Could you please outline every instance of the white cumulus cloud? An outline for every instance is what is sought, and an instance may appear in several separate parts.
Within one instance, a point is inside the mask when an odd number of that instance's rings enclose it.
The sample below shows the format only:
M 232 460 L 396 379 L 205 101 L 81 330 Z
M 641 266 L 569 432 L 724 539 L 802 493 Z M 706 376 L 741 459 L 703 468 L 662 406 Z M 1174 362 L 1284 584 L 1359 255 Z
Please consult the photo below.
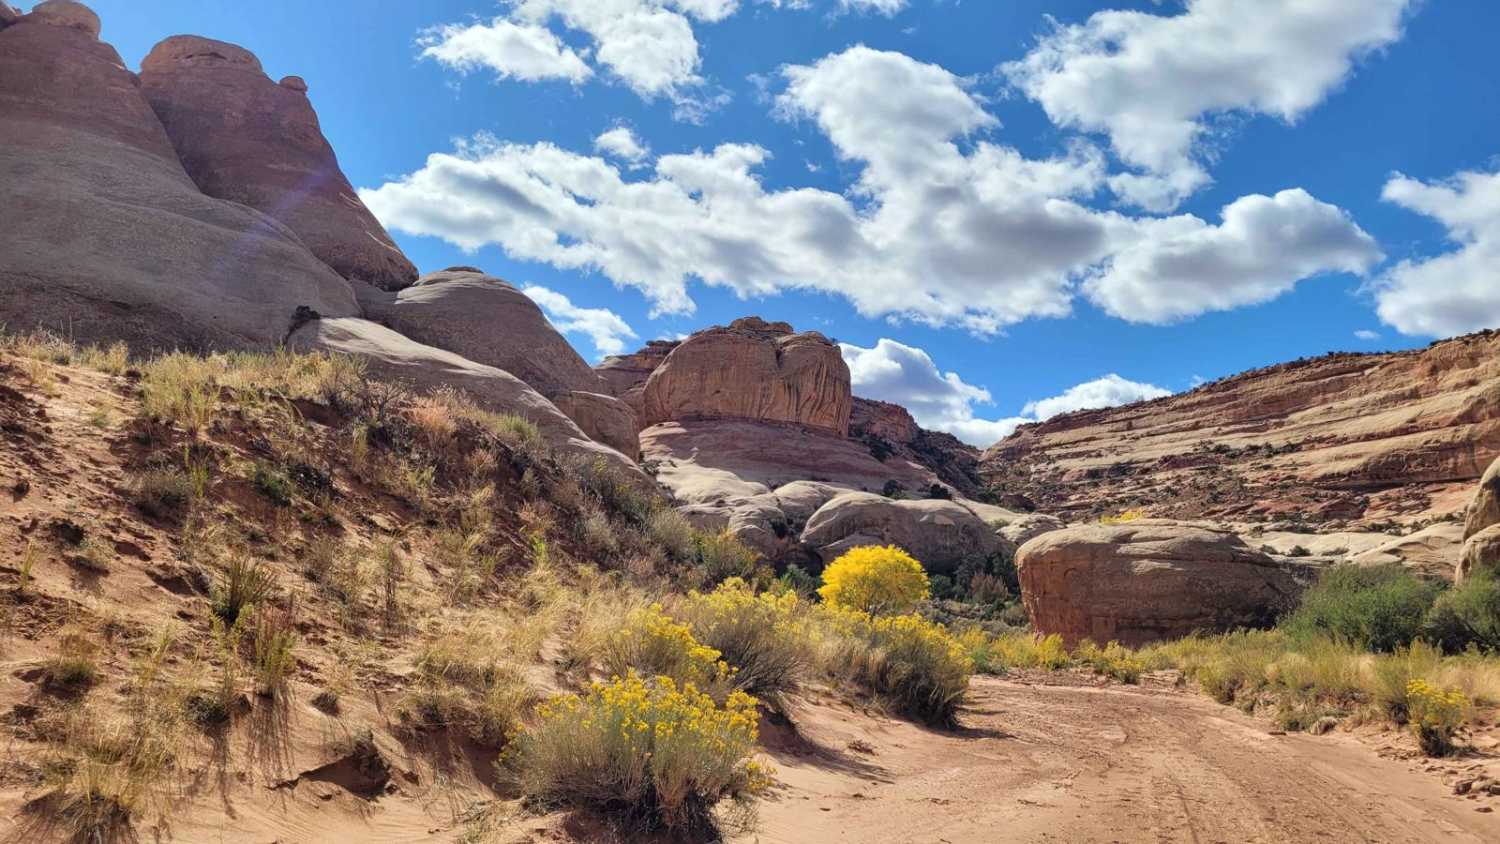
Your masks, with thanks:
M 1401 261 L 1374 283 L 1378 316 L 1403 334 L 1444 337 L 1500 326 L 1500 172 L 1462 172 L 1444 182 L 1428 183 L 1397 174 L 1384 185 L 1383 199 L 1441 222 L 1456 249 L 1435 257 Z
M 1140 171 L 1116 175 L 1110 185 L 1121 197 L 1148 210 L 1167 211 L 1210 180 L 1206 165 L 1212 155 L 1213 118 L 1232 113 L 1270 115 L 1291 123 L 1321 102 L 1347 79 L 1358 59 L 1401 38 L 1404 14 L 1417 0 L 1188 0 L 1176 15 L 1106 9 L 1080 24 L 1058 25 L 1021 60 L 1003 66 L 1012 83 L 1043 107 L 1053 122 L 1062 127 L 1107 134 L 1119 159 Z
M 575 305 L 566 295 L 538 285 L 529 285 L 521 291 L 541 307 L 555 327 L 564 333 L 588 336 L 600 355 L 613 355 L 622 353 L 625 349 L 626 340 L 637 340 L 637 335 L 624 319 L 608 309 L 600 308 L 584 308 Z
M 1228 206 L 1218 226 L 1192 216 L 1136 217 L 1088 206 L 1109 175 L 1102 152 L 1081 143 L 1052 158 L 1032 158 L 989 137 L 999 125 L 956 75 L 902 54 L 856 46 L 813 63 L 785 68 L 774 108 L 783 119 L 810 121 L 858 174 L 847 192 L 793 187 L 767 190 L 758 170 L 770 154 L 758 145 L 736 143 L 657 157 L 651 169 L 631 174 L 630 167 L 547 143 L 515 144 L 482 135 L 460 143 L 453 153 L 434 153 L 418 170 L 359 195 L 384 224 L 410 234 L 440 237 L 467 250 L 498 244 L 513 257 L 602 274 L 615 283 L 640 289 L 653 303 L 653 314 L 692 312 L 689 283 L 696 280 L 749 298 L 797 288 L 845 296 L 863 316 L 904 318 L 986 334 L 1030 318 L 1067 316 L 1080 292 L 1128 320 L 1165 321 L 1267 299 L 1320 272 L 1362 270 L 1377 250 L 1345 214 L 1299 190 L 1243 198 Z
M 632 165 L 638 165 L 650 155 L 649 147 L 628 127 L 619 126 L 602 133 L 594 139 L 594 147 L 597 151 L 624 161 Z
M 922 427 L 947 432 L 972 445 L 984 448 L 1010 435 L 1022 424 L 1040 421 L 1075 410 L 1106 408 L 1169 395 L 1171 391 L 1149 384 L 1130 381 L 1115 374 L 1072 387 L 1059 396 L 1026 403 L 1021 416 L 989 419 L 977 415 L 976 407 L 995 404 L 988 390 L 965 383 L 956 372 L 942 372 L 925 350 L 882 337 L 872 349 L 840 343 L 842 354 L 850 369 L 855 395 L 896 403 L 906 408 Z
M 589 78 L 593 72 L 579 54 L 562 43 L 558 37 L 545 27 L 502 19 L 496 19 L 488 24 L 448 25 L 428 30 L 418 40 L 422 55 L 466 74 L 480 68 L 490 68 L 498 77 L 530 81 L 561 79 L 577 84 Z

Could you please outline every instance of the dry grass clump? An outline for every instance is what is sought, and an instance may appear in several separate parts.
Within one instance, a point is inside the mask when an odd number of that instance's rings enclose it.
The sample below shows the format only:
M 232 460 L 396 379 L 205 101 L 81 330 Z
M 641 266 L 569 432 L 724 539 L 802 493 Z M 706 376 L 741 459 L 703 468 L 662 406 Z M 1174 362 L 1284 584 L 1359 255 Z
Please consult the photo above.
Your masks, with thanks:
M 769 773 L 752 759 L 757 739 L 756 700 L 741 692 L 731 693 L 722 705 L 690 684 L 680 684 L 665 676 L 647 680 L 636 675 L 593 686 L 585 696 L 559 695 L 540 708 L 538 724 L 521 734 L 502 760 L 503 768 L 531 800 L 543 805 L 572 805 L 596 808 L 646 828 L 662 827 L 683 834 L 716 837 L 714 807 L 724 799 L 744 803 L 770 786 Z
M 44 670 L 47 683 L 56 687 L 75 688 L 91 685 L 97 678 L 99 670 L 98 661 L 103 649 L 95 637 L 81 626 L 75 624 L 64 627 L 57 635 L 57 653 L 45 663 Z
M 265 600 L 273 593 L 278 579 L 275 571 L 263 563 L 258 562 L 242 551 L 231 550 L 214 588 L 212 598 L 214 614 L 230 626 L 234 625 L 246 608 Z
M 295 606 L 279 608 L 262 605 L 256 608 L 252 630 L 253 663 L 257 692 L 273 699 L 282 699 L 289 693 L 291 676 L 296 667 L 295 650 L 300 642 L 295 627 Z
M 464 730 L 473 740 L 489 747 L 502 747 L 518 730 L 538 699 L 513 659 L 524 654 L 526 635 L 516 635 L 524 620 L 508 625 L 497 618 L 474 615 L 437 631 L 424 642 L 416 660 L 421 681 L 401 702 L 398 709 L 406 723 L 425 728 L 455 727 Z
M 822 629 L 822 666 L 831 676 L 859 684 L 900 711 L 938 726 L 952 726 L 975 666 L 963 644 L 942 626 L 916 615 L 874 616 L 853 609 L 820 608 L 819 619 Z

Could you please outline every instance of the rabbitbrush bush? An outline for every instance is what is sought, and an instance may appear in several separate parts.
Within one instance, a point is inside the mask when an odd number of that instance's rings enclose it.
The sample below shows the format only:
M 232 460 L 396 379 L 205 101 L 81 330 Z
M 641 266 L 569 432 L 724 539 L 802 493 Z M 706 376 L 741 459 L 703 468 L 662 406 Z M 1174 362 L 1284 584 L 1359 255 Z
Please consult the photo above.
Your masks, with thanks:
M 732 686 L 783 709 L 786 696 L 798 688 L 812 658 L 806 605 L 795 592 L 756 594 L 745 581 L 732 577 L 710 593 L 693 593 L 677 604 L 674 611 L 691 629 L 692 636 L 704 645 L 717 651 L 734 672 L 731 678 Z
M 654 604 L 631 612 L 624 626 L 613 635 L 604 648 L 603 661 L 605 671 L 617 678 L 623 678 L 634 672 L 649 676 L 664 676 L 705 689 L 717 691 L 723 688 L 729 674 L 728 666 L 721 660 L 719 651 L 696 640 L 690 627 L 666 615 L 661 604 Z
M 1457 729 L 1464 722 L 1471 702 L 1461 691 L 1440 689 L 1423 680 L 1411 680 L 1407 687 L 1407 706 L 1411 727 L 1423 752 L 1429 756 L 1448 756 L 1454 752 L 1453 736 Z
M 929 595 L 929 581 L 921 563 L 896 546 L 865 546 L 852 549 L 835 560 L 823 571 L 823 584 L 818 593 L 828 605 L 874 614 L 896 614 L 908 612 Z
M 756 746 L 758 718 L 755 699 L 741 691 L 730 694 L 722 706 L 691 683 L 678 684 L 666 676 L 647 679 L 634 675 L 605 684 L 595 683 L 586 696 L 560 695 L 540 707 L 538 724 L 520 735 L 502 759 L 501 765 L 516 778 L 526 796 L 543 803 L 587 806 L 680 831 L 712 829 L 712 808 L 725 798 L 744 802 L 769 786 L 769 773 L 751 758 Z
M 974 665 L 965 646 L 941 625 L 914 614 L 895 616 L 874 616 L 863 611 L 825 607 L 820 614 L 831 647 L 824 664 L 832 674 L 853 680 L 906 713 L 936 725 L 949 726 L 955 723 L 957 709 L 965 694 Z

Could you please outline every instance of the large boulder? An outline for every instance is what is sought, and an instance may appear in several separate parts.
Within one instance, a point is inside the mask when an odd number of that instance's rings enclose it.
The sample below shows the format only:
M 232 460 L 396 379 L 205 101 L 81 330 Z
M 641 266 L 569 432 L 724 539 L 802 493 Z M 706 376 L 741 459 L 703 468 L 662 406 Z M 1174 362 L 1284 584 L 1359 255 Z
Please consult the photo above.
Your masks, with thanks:
M 813 514 L 801 536 L 801 542 L 813 549 L 826 564 L 851 548 L 866 545 L 897 545 L 916 557 L 930 572 L 950 573 L 966 560 L 1013 552 L 1015 548 L 996 533 L 995 528 L 962 502 L 942 499 L 896 500 L 865 492 L 845 492 L 831 499 Z
M 507 282 L 464 266 L 424 275 L 413 285 L 377 304 L 372 296 L 365 297 L 367 316 L 421 343 L 453 352 L 470 360 L 507 371 L 547 397 L 570 391 L 603 392 L 601 380 L 563 337 L 555 330 L 535 302 Z
M 1017 563 L 1023 599 L 1035 630 L 1043 634 L 1061 634 L 1070 645 L 1086 638 L 1102 644 L 1113 640 L 1132 646 L 1184 636 L 1195 631 L 1215 632 L 1242 626 L 1265 626 L 1294 604 L 1306 579 L 1267 555 L 1252 549 L 1233 533 L 1202 526 L 1147 520 L 1119 525 L 1083 525 L 1045 533 L 1019 548 Z
M 555 395 L 551 398 L 556 407 L 572 419 L 591 439 L 609 446 L 635 460 L 639 455 L 639 429 L 635 412 L 621 399 L 599 393 L 582 391 L 567 391 Z
M 1462 548 L 1454 576 L 1455 582 L 1459 583 L 1478 572 L 1500 570 L 1500 522 L 1482 530 L 1467 539 Z
M 183 169 L 162 126 L 115 49 L 97 40 L 98 18 L 80 4 L 52 0 L 0 30 L 0 220 L 4 220 L 4 246 L 0 250 L 0 323 L 12 330 L 49 327 L 81 341 L 124 339 L 140 350 L 168 347 L 267 347 L 283 341 L 300 306 L 334 317 L 359 312 L 350 285 L 312 255 L 289 229 L 257 210 L 203 195 Z
M 291 335 L 288 345 L 297 350 L 321 350 L 363 358 L 373 376 L 406 384 L 418 392 L 429 392 L 441 387 L 456 387 L 468 393 L 481 406 L 493 411 L 518 415 L 531 421 L 561 458 L 591 461 L 601 458 L 624 475 L 646 487 L 652 484 L 630 458 L 591 439 L 570 419 L 545 398 L 513 375 L 494 367 L 476 363 L 451 352 L 422 344 L 366 319 L 313 319 Z
M 141 89 L 158 116 L 189 175 L 205 195 L 249 205 L 290 227 L 313 254 L 347 279 L 359 279 L 385 289 L 400 289 L 415 280 L 418 272 L 363 203 L 339 167 L 335 153 L 323 135 L 303 80 L 290 76 L 278 83 L 267 77 L 255 55 L 233 44 L 182 34 L 158 43 L 141 63 Z
M 699 419 L 733 419 L 797 424 L 844 437 L 848 434 L 851 409 L 850 374 L 837 346 L 817 332 L 794 333 L 787 323 L 769 323 L 754 317 L 735 320 L 729 327 L 716 327 L 696 333 L 677 346 L 651 374 L 642 394 L 643 425 Z
M 1483 475 L 1468 509 L 1464 527 L 1464 540 L 1469 539 L 1492 525 L 1500 524 L 1500 458 L 1491 464 Z

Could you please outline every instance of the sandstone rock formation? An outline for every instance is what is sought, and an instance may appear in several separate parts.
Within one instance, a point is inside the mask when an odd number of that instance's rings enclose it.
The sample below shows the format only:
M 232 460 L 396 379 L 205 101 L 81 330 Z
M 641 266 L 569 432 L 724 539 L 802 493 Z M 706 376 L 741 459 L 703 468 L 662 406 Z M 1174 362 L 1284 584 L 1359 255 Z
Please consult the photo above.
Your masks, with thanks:
M 592 461 L 600 457 L 627 476 L 645 485 L 650 482 L 630 458 L 587 437 L 584 432 L 552 403 L 510 373 L 475 362 L 446 350 L 427 346 L 373 322 L 358 318 L 311 320 L 291 335 L 288 345 L 297 350 L 319 349 L 364 358 L 372 375 L 405 383 L 421 393 L 449 385 L 466 391 L 482 406 L 496 412 L 516 414 L 532 421 L 561 457 Z
M 307 84 L 298 77 L 287 77 L 279 84 L 267 77 L 255 55 L 240 47 L 212 39 L 176 35 L 157 44 L 141 63 L 141 89 L 159 117 L 190 178 L 209 196 L 241 203 L 274 217 L 293 230 L 310 251 L 341 275 L 392 290 L 407 286 L 418 276 L 416 270 L 361 201 L 340 168 L 306 94 Z
M 827 502 L 812 515 L 800 539 L 827 564 L 849 549 L 860 546 L 894 544 L 908 551 L 932 573 L 950 573 L 965 560 L 986 557 L 997 553 L 1013 554 L 1016 548 L 998 535 L 995 528 L 962 503 L 943 499 L 913 500 L 894 500 L 868 492 L 844 492 Z
M 945 433 L 926 430 L 920 427 L 905 408 L 892 403 L 853 397 L 849 436 L 865 443 L 872 453 L 883 459 L 889 453 L 931 468 L 942 481 L 965 495 L 975 496 L 981 485 L 978 469 L 978 450 Z
M 635 412 L 623 401 L 615 397 L 595 392 L 567 391 L 553 396 L 552 401 L 557 408 L 573 420 L 591 439 L 609 446 L 633 459 L 639 458 L 639 428 Z
M 1468 539 L 1494 524 L 1500 524 L 1500 457 L 1487 468 L 1481 479 L 1467 510 L 1464 526 L 1464 539 Z
M 595 368 L 595 372 L 604 380 L 607 391 L 629 404 L 635 411 L 638 417 L 644 418 L 643 396 L 646 383 L 652 373 L 680 343 L 680 341 L 654 340 L 648 342 L 645 347 L 635 353 L 607 357 Z
M 1500 333 L 1488 332 L 1436 343 L 1423 350 L 1383 354 L 1338 354 L 1249 372 L 1167 398 L 1106 410 L 1079 412 L 1023 428 L 985 452 L 981 472 L 992 492 L 1024 494 L 1043 511 L 1079 521 L 1133 507 L 1158 516 L 1246 521 L 1298 519 L 1324 528 L 1421 521 L 1458 511 L 1483 469 L 1500 454 Z
M 1102 644 L 1113 640 L 1132 646 L 1186 635 L 1194 631 L 1220 631 L 1238 627 L 1270 624 L 1279 612 L 1293 606 L 1307 576 L 1249 547 L 1234 534 L 1201 526 L 1146 519 L 1129 524 L 1076 526 L 1044 534 L 1022 545 L 1016 557 L 1023 599 L 1035 629 L 1042 634 L 1061 634 L 1071 645 L 1086 638 Z
M 1500 570 L 1500 522 L 1483 529 L 1467 539 L 1462 548 L 1455 574 L 1455 582 L 1461 582 L 1477 572 L 1487 570 L 1491 571 Z
M 787 323 L 769 323 L 753 317 L 698 332 L 677 346 L 649 376 L 643 392 L 643 424 L 702 419 L 735 419 L 796 424 L 842 436 L 848 435 L 851 408 L 850 375 L 837 346 L 817 332 L 794 333 Z
M 17 21 L 21 16 L 17 10 L 9 6 L 4 0 L 0 0 L 0 29 Z
M 548 321 L 538 305 L 509 283 L 471 268 L 453 268 L 422 276 L 416 283 L 392 296 L 365 294 L 366 315 L 421 343 L 451 351 L 477 363 L 504 369 L 547 397 L 572 390 L 598 392 L 604 389 L 602 381 Z
M 350 285 L 307 251 L 292 231 L 256 210 L 203 195 L 185 173 L 163 128 L 114 49 L 98 40 L 98 17 L 80 4 L 52 0 L 0 30 L 0 218 L 5 221 L 5 245 L 0 250 L 0 323 L 13 330 L 47 326 L 81 341 L 125 339 L 137 348 L 273 346 L 287 335 L 297 308 L 305 306 L 332 317 L 358 313 Z

